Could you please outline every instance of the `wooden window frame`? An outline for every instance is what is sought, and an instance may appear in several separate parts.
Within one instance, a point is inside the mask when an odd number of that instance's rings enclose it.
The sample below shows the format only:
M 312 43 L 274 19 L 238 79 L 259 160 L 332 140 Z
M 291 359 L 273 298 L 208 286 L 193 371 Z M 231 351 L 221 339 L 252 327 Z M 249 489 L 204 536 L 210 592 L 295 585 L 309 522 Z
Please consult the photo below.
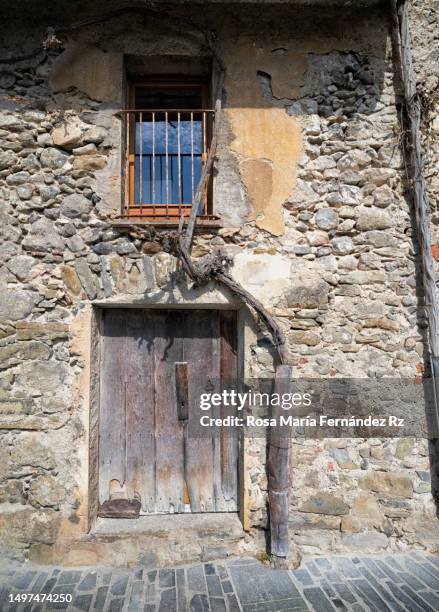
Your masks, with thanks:
M 187 217 L 190 213 L 192 204 L 169 204 L 166 208 L 168 212 L 164 214 L 164 205 L 156 203 L 151 205 L 135 206 L 135 138 L 136 122 L 134 114 L 126 113 L 126 120 L 125 180 L 125 195 L 123 205 L 122 216 L 132 218 L 150 219 L 177 220 L 182 213 Z M 135 109 L 136 88 L 163 89 L 190 88 L 200 88 L 202 104 L 199 110 L 213 112 L 209 107 L 211 102 L 211 84 L 208 78 L 186 77 L 171 75 L 161 75 L 131 79 L 128 83 L 128 100 L 127 111 L 141 110 L 143 109 Z M 202 195 L 203 214 L 197 216 L 202 219 L 217 219 L 213 212 L 213 198 L 212 179 L 210 178 Z M 206 163 L 212 135 L 212 125 L 208 124 L 206 131 L 206 152 L 202 156 L 202 163 Z

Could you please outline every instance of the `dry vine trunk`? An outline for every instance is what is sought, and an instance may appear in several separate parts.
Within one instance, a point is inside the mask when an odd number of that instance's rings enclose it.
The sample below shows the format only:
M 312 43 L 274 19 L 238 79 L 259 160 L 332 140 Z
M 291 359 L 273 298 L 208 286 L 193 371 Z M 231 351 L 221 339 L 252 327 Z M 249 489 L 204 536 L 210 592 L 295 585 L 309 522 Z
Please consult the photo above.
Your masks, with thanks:
M 417 89 L 412 57 L 408 5 L 407 0 L 391 0 L 394 23 L 394 37 L 399 55 L 399 60 L 404 91 L 405 112 L 408 129 L 405 151 L 409 176 L 407 178 L 412 194 L 421 260 L 421 269 L 424 294 L 424 307 L 429 325 L 429 345 L 433 382 L 433 388 L 436 418 L 434 437 L 438 437 L 439 411 L 439 313 L 434 265 L 431 246 L 429 205 L 426 180 L 424 173 L 424 157 L 421 142 L 420 132 L 421 128 L 421 102 Z

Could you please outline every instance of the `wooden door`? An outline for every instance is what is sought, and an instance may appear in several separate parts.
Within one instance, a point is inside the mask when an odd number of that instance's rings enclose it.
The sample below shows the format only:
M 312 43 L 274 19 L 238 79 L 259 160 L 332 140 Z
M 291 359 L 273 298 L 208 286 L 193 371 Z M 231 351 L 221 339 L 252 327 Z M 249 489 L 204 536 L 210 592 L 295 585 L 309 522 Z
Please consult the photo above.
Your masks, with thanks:
M 237 346 L 236 313 L 227 311 L 197 310 L 165 310 L 107 309 L 103 311 L 101 355 L 99 442 L 99 487 L 100 515 L 106 515 L 101 506 L 112 500 L 135 500 L 142 513 L 213 512 L 237 511 L 238 505 L 238 434 L 228 430 L 216 431 L 203 429 L 202 435 L 195 435 L 200 416 L 199 395 L 207 390 L 215 391 L 237 379 Z M 187 405 L 182 412 L 179 376 L 185 378 Z M 217 407 L 216 416 L 234 415 L 230 408 Z M 111 513 L 117 517 L 117 502 Z

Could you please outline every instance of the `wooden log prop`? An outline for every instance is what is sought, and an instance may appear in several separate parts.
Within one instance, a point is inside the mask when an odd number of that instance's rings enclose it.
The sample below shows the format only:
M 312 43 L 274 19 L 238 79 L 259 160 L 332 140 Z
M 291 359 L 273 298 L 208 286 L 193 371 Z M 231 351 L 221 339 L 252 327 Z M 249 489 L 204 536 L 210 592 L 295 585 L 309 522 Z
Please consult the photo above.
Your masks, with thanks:
M 291 441 L 291 430 L 286 427 L 278 426 L 270 429 L 268 460 L 268 488 L 270 531 L 271 541 L 270 550 L 274 558 L 278 557 L 284 559 L 288 556 L 289 548 L 288 522 L 291 481 L 290 477 Z M 291 392 L 292 376 L 292 366 L 281 365 L 276 368 L 274 393 L 282 394 Z M 279 421 L 282 410 L 282 406 L 273 406 L 271 416 Z
M 403 153 L 406 161 L 407 179 L 413 202 L 421 262 L 421 271 L 424 294 L 424 302 L 423 306 L 428 320 L 429 336 L 429 355 L 432 371 L 434 411 L 434 423 L 429 423 L 431 432 L 431 438 L 438 438 L 439 422 L 439 313 L 434 265 L 431 244 L 429 205 L 426 181 L 424 171 L 424 156 L 421 141 L 421 116 L 422 112 L 421 101 L 417 88 L 412 56 L 409 17 L 409 8 L 407 0 L 391 0 L 393 25 L 393 43 L 401 73 L 401 77 L 404 93 L 405 120 L 407 127 Z

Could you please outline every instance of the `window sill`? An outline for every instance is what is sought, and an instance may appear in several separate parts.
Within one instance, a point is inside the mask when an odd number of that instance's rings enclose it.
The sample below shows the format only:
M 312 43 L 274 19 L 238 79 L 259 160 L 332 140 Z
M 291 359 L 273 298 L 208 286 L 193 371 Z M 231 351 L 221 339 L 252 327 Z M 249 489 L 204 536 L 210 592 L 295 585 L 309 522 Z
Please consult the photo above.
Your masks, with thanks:
M 179 224 L 179 219 L 164 219 L 142 218 L 122 218 L 114 220 L 111 224 L 111 226 L 118 229 L 128 229 L 133 226 L 142 227 L 147 227 L 152 226 L 157 229 L 168 229 L 177 228 Z M 218 218 L 197 218 L 195 226 L 195 231 L 200 232 L 220 229 L 224 227 L 222 220 Z

